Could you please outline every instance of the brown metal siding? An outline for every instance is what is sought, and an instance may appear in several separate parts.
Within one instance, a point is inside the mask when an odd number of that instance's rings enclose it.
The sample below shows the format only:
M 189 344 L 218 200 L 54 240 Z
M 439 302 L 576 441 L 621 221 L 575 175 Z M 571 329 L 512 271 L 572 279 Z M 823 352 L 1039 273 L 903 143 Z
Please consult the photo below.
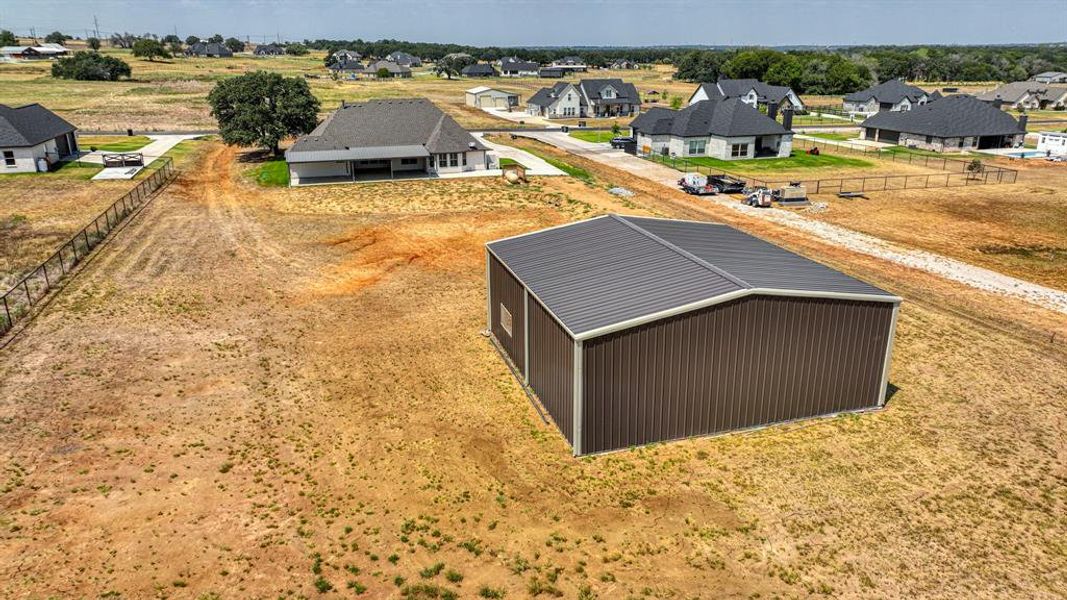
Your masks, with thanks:
M 574 340 L 532 295 L 528 301 L 529 315 L 529 384 L 566 438 L 573 444 Z
M 599 452 L 655 442 L 752 427 L 806 417 L 877 406 L 881 388 L 881 375 L 894 304 L 890 303 L 765 296 L 752 296 L 584 341 L 582 375 L 582 453 Z
M 524 287 L 494 256 L 489 255 L 491 327 L 493 334 L 520 372 L 524 374 Z M 508 334 L 501 325 L 501 303 L 505 306 L 512 315 L 512 334 Z

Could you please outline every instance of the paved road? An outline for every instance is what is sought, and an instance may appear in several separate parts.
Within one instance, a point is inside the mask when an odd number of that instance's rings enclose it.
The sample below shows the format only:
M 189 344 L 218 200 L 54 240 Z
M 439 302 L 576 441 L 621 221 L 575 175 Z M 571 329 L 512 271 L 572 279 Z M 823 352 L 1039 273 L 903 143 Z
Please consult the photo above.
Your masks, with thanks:
M 1012 277 L 930 252 L 903 247 L 866 234 L 806 217 L 797 212 L 775 208 L 758 209 L 749 207 L 728 196 L 714 196 L 711 200 L 727 208 L 799 230 L 832 244 L 930 273 L 979 289 L 1005 296 L 1019 298 L 1048 309 L 1067 314 L 1067 293 Z M 554 145 L 564 150 L 674 188 L 680 175 L 678 171 L 613 149 L 604 144 L 594 144 L 573 138 L 564 133 L 535 131 L 519 134 Z

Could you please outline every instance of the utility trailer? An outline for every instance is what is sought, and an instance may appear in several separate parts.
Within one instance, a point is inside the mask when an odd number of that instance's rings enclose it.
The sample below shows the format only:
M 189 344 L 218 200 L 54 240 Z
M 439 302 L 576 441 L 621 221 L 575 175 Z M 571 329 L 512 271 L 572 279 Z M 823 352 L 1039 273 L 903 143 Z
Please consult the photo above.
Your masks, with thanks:
M 702 174 L 698 173 L 686 173 L 678 182 L 679 187 L 688 194 L 700 196 L 718 194 L 717 188 L 710 183 L 708 178 Z

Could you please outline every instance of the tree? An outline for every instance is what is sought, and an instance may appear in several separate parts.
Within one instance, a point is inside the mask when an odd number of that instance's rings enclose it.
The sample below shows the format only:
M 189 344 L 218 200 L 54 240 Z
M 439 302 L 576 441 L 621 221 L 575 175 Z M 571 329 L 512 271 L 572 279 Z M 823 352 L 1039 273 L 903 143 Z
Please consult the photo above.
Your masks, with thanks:
M 87 40 L 87 44 L 89 48 L 95 51 L 100 49 L 101 45 L 99 38 L 93 37 L 89 37 Z
M 215 34 L 206 40 L 210 43 L 223 43 L 224 39 L 222 35 L 220 34 Z
M 171 58 L 171 54 L 167 50 L 161 42 L 151 39 L 140 39 L 133 44 L 133 55 L 139 57 L 152 61 L 157 57 L 162 58 Z
M 94 52 L 79 51 L 72 56 L 58 59 L 52 66 L 52 76 L 56 78 L 97 81 L 116 81 L 121 77 L 130 77 L 131 73 L 130 65 L 120 59 L 111 56 L 107 56 Z
M 185 39 L 185 43 L 187 46 L 191 46 L 200 42 L 200 38 L 194 35 L 190 35 Z
M 224 43 L 227 48 L 233 52 L 243 52 L 245 49 L 245 43 L 235 38 L 231 37 L 226 39 Z
M 982 162 L 979 158 L 975 158 L 967 164 L 966 169 L 969 174 L 969 179 L 977 179 L 979 175 L 984 171 L 984 166 Z
M 13 46 L 18 45 L 18 40 L 16 36 L 10 31 L 6 30 L 0 30 L 0 46 Z
M 181 45 L 181 39 L 177 35 L 173 34 L 168 34 L 161 39 L 161 42 L 169 46 L 176 43 Z
M 311 92 L 305 79 L 295 77 L 287 78 L 277 73 L 257 71 L 220 81 L 209 94 L 208 101 L 212 108 L 212 115 L 217 119 L 222 140 L 231 145 L 268 147 L 275 156 L 280 154 L 279 142 L 286 137 L 307 134 L 315 128 L 320 104 Z
M 613 122 L 611 129 L 611 132 L 614 138 L 619 136 L 621 132 L 621 128 L 618 123 L 619 122 Z
M 305 45 L 298 43 L 291 43 L 286 46 L 286 54 L 296 56 L 302 56 L 308 54 L 308 49 Z
M 63 44 L 66 40 L 70 38 L 61 32 L 55 31 L 45 36 L 45 42 L 48 43 Z
M 377 70 L 376 74 L 377 78 L 382 79 L 392 78 L 392 73 L 387 67 L 382 67 Z
M 677 110 L 681 108 L 684 99 L 680 96 L 672 96 L 669 100 L 669 104 L 672 109 Z
M 468 54 L 458 53 L 445 56 L 435 62 L 433 72 L 439 76 L 443 74 L 449 79 L 454 75 L 459 76 L 463 68 L 476 63 L 476 60 Z

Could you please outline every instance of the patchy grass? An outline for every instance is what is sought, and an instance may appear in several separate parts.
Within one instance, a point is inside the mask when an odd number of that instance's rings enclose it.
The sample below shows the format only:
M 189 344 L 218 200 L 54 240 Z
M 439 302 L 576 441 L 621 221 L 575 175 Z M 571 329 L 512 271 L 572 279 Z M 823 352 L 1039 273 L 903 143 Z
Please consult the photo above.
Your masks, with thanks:
M 78 137 L 78 146 L 84 150 L 94 148 L 98 150 L 109 152 L 131 152 L 139 149 L 149 144 L 152 140 L 146 136 L 141 135 L 133 136 L 93 136 L 87 135 Z
M 805 135 L 822 139 L 838 141 L 847 141 L 855 139 L 859 134 L 854 132 L 847 134 L 843 133 L 825 132 L 821 131 L 819 132 L 805 132 Z
M 75 161 L 67 161 L 58 164 L 56 168 L 48 172 L 42 173 L 0 173 L 0 181 L 6 180 L 27 178 L 44 179 L 56 179 L 89 180 L 103 169 L 102 165 L 85 162 Z
M 818 155 L 811 155 L 799 150 L 794 150 L 789 158 L 748 159 L 744 160 L 728 161 L 721 160 L 710 157 L 687 157 L 684 161 L 680 159 L 676 164 L 678 169 L 685 170 L 685 164 L 703 166 L 735 172 L 750 174 L 770 173 L 800 170 L 834 169 L 847 168 L 863 168 L 875 166 L 871 162 L 861 159 L 825 153 Z
M 526 147 L 524 149 L 547 162 L 553 166 L 563 171 L 569 175 L 586 183 L 593 184 L 595 179 L 587 170 L 576 166 L 559 158 L 554 157 L 534 148 Z
M 616 135 L 612 131 L 586 130 L 571 130 L 569 133 L 570 137 L 592 143 L 609 143 Z M 619 135 L 623 135 L 621 131 Z
M 262 163 L 250 171 L 250 176 L 253 177 L 258 185 L 266 187 L 285 187 L 289 186 L 290 180 L 290 175 L 287 163 L 283 157 L 276 157 Z
M 502 168 L 506 166 L 515 165 L 521 166 L 525 168 L 525 165 L 516 160 L 509 158 L 503 157 L 499 159 L 499 164 Z

